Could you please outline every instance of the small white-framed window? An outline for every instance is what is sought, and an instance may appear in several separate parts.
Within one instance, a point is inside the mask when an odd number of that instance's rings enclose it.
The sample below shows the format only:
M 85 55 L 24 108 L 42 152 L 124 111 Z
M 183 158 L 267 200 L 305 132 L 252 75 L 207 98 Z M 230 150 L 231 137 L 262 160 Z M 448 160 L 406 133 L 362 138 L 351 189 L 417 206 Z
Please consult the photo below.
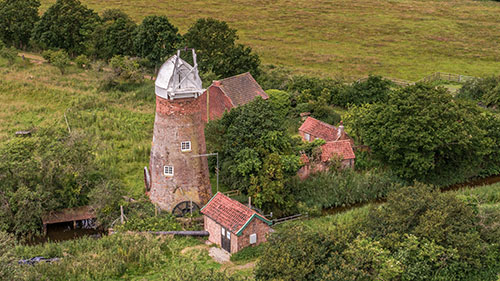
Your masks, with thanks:
M 228 231 L 226 231 L 226 236 L 229 241 L 231 237 L 230 235 L 230 232 Z
M 172 166 L 164 166 L 164 175 L 166 176 L 170 176 L 170 177 L 174 175 L 174 167 Z
M 310 141 L 310 134 L 306 133 L 305 132 L 305 136 L 304 134 L 306 141 Z
M 250 236 L 250 244 L 255 244 L 257 241 L 257 237 L 256 233 L 252 234 Z
M 181 150 L 182 152 L 186 152 L 191 151 L 191 142 L 189 141 L 183 141 L 185 142 L 181 142 Z
M 222 236 L 225 236 L 225 230 L 222 226 L 221 228 L 221 232 Z

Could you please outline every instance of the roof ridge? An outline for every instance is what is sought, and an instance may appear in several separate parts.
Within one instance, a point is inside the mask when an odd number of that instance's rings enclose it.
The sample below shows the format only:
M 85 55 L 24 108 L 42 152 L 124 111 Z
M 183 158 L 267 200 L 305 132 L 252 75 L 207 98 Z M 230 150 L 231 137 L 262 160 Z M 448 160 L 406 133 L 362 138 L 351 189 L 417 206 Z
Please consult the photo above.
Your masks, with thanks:
M 250 72 L 244 72 L 246 73 L 241 73 L 233 76 L 224 78 L 217 81 L 221 81 L 221 82 L 225 80 L 229 80 L 232 79 L 248 74 L 250 74 L 251 77 L 251 75 Z

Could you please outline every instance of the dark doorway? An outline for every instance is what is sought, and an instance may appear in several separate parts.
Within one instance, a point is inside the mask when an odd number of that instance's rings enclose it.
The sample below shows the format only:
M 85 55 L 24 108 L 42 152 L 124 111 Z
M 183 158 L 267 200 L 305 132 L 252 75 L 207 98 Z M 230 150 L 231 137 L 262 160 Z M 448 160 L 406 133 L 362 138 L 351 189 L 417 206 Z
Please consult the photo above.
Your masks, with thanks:
M 221 247 L 225 250 L 230 253 L 231 251 L 231 234 L 228 230 L 223 227 L 221 227 Z

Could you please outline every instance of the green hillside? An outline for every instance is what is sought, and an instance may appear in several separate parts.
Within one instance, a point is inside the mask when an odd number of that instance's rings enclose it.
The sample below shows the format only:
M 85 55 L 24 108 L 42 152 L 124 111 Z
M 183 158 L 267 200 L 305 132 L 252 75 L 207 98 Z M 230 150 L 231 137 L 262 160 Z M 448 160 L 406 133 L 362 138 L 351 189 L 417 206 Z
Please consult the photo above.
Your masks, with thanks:
M 175 1 L 171 0 L 148 1 L 144 0 L 129 1 L 117 0 L 104 1 L 82 0 L 88 6 L 98 12 L 111 8 L 121 8 L 139 23 L 147 14 L 167 15 L 172 23 L 179 27 L 181 34 L 199 17 L 211 17 L 226 21 L 234 28 L 238 29 L 241 42 L 249 45 L 261 56 L 263 63 L 282 64 L 296 72 L 319 76 L 329 76 L 360 77 L 371 73 L 403 79 L 417 80 L 436 71 L 448 72 L 476 76 L 500 72 L 500 2 L 463 0 L 397 0 L 323 1 L 319 0 L 271 1 L 240 0 L 236 1 L 218 0 Z M 56 0 L 42 0 L 41 13 Z
M 42 127 L 68 127 L 74 131 L 80 131 L 92 140 L 97 161 L 115 172 L 117 176 L 125 185 L 129 194 L 136 197 L 144 192 L 143 174 L 142 169 L 149 161 L 149 151 L 152 135 L 154 116 L 154 91 L 152 82 L 132 92 L 104 92 L 98 90 L 100 81 L 107 73 L 91 71 L 84 71 L 71 66 L 68 75 L 61 75 L 57 68 L 46 64 L 34 64 L 23 66 L 20 62 L 10 67 L 6 65 L 5 61 L 0 60 L 0 141 L 13 137 L 16 131 L 34 129 Z

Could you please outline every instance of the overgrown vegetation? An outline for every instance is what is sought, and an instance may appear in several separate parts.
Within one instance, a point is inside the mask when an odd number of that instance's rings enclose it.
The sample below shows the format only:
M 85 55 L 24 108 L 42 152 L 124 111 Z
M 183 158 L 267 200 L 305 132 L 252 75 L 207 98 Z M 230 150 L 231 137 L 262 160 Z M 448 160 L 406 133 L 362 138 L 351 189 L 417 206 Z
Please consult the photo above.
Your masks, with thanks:
M 300 224 L 287 228 L 282 228 L 272 236 L 264 250 L 255 272 L 257 280 L 450 280 L 496 280 L 500 262 L 498 237 L 486 235 L 496 233 L 498 226 L 487 219 L 478 220 L 481 216 L 491 218 L 498 216 L 498 212 L 478 215 L 476 204 L 460 199 L 453 193 L 441 193 L 431 187 L 420 184 L 403 188 L 390 194 L 387 203 L 369 208 L 367 213 L 357 216 L 351 216 L 346 220 L 327 221 L 334 224 L 320 230 L 307 228 Z M 499 193 L 498 184 L 494 192 Z
M 472 100 L 478 102 L 483 106 L 492 108 L 497 109 L 500 104 L 500 77 L 491 76 L 482 79 L 478 79 L 469 81 L 465 83 L 461 89 L 457 92 L 457 97 Z
M 426 85 L 419 84 L 391 92 L 388 102 L 363 105 L 352 109 L 346 119 L 347 127 L 356 138 L 360 142 L 370 146 L 374 156 L 390 167 L 401 178 L 409 181 L 416 180 L 439 185 L 448 185 L 464 181 L 472 177 L 492 175 L 500 173 L 500 167 L 497 154 L 500 149 L 500 136 L 497 129 L 500 124 L 498 116 L 469 103 L 454 99 L 444 88 L 436 88 Z

